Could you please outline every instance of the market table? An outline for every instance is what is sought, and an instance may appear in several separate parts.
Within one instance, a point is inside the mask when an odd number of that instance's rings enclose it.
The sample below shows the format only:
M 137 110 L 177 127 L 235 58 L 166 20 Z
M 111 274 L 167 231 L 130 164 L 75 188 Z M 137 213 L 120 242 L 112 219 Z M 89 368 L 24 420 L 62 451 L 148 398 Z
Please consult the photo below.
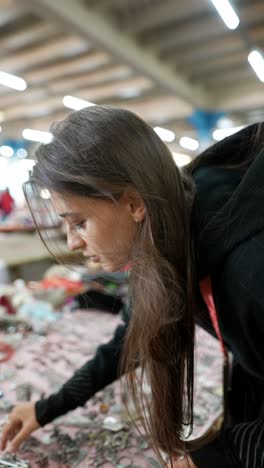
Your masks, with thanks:
M 147 442 L 134 428 L 130 422 L 122 401 L 127 395 L 121 395 L 120 382 L 116 382 L 94 396 L 86 405 L 56 420 L 44 428 L 38 430 L 24 445 L 18 455 L 24 459 L 29 459 L 31 467 L 62 467 L 99 467 L 106 468 L 141 467 L 161 467 Z M 8 362 L 1 364 L 1 377 L 0 388 L 4 394 L 0 402 L 0 423 L 4 421 L 7 408 L 24 394 L 32 393 L 31 399 L 35 400 L 48 395 L 58 389 L 74 371 L 92 357 L 97 346 L 111 338 L 114 329 L 120 321 L 119 317 L 104 312 L 88 310 L 82 311 L 68 312 L 50 324 L 47 335 L 27 333 L 23 338 L 19 333 L 2 334 L 2 339 L 17 346 L 15 353 Z M 199 329 L 197 333 L 198 344 L 196 371 L 195 435 L 200 435 L 221 410 L 221 356 L 218 343 L 206 333 Z M 120 422 L 122 427 L 118 432 L 112 432 L 103 428 L 103 421 L 109 416 Z
M 54 260 L 39 237 L 37 233 L 0 233 L 0 260 L 2 260 L 11 273 L 11 279 L 22 278 L 27 279 L 38 279 L 42 278 L 44 272 L 50 265 L 54 263 Z M 70 251 L 67 247 L 65 240 L 61 239 L 56 239 L 56 247 L 64 259 L 70 261 L 76 257 L 76 254 Z M 41 268 L 39 275 L 35 275 L 36 267 L 31 278 L 26 277 L 24 270 L 30 266 L 35 266 L 40 264 Z

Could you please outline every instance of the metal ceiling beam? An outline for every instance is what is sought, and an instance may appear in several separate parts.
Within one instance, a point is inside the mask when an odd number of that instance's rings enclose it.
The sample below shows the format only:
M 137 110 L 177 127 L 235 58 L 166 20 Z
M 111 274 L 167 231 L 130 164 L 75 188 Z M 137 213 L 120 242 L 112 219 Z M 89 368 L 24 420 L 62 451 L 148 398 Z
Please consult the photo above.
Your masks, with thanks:
M 189 65 L 184 67 L 185 72 L 194 80 L 200 79 L 207 76 L 212 73 L 222 73 L 226 71 L 236 67 L 240 65 L 245 65 L 247 61 L 247 52 L 248 51 L 244 50 L 240 52 L 228 53 L 222 56 L 213 58 L 209 60 Z
M 35 6 L 42 11 L 43 15 L 49 14 L 52 18 L 56 17 L 68 25 L 71 29 L 79 32 L 89 40 L 93 40 L 116 55 L 123 61 L 134 67 L 139 71 L 170 92 L 195 106 L 206 108 L 210 107 L 211 102 L 210 97 L 202 88 L 193 86 L 182 76 L 178 72 L 173 72 L 169 66 L 163 64 L 154 54 L 139 47 L 133 39 L 124 33 L 119 31 L 104 15 L 84 6 L 79 0 L 72 1 L 72 0 L 34 0 L 30 2 L 31 8 Z
M 58 29 L 54 24 L 50 23 L 43 22 L 41 23 L 34 24 L 31 26 L 24 26 L 21 28 L 15 27 L 14 31 L 1 35 L 1 48 L 7 52 L 16 50 L 22 48 L 27 47 L 36 41 L 46 40 L 47 35 L 50 39 L 60 33 Z
M 177 21 L 182 21 L 191 17 L 199 16 L 203 13 L 207 13 L 210 8 L 208 1 L 202 0 L 190 0 L 187 2 L 171 0 L 173 1 L 162 2 L 155 4 L 150 4 L 148 9 L 142 14 L 141 7 L 137 14 L 133 15 L 133 18 L 128 19 L 125 25 L 126 29 L 134 33 L 138 33 L 142 32 L 144 35 L 149 30 L 157 27 L 159 28 L 163 26 L 167 23 L 171 23 L 172 20 Z
M 125 8 L 129 8 L 134 5 L 135 1 L 133 0 L 123 0 L 94 0 L 92 3 L 93 7 L 94 5 L 96 9 L 104 10 L 108 10 L 114 7 L 120 7 L 120 6 L 124 8 L 124 2 L 125 4 Z M 86 0 L 86 4 L 88 4 L 88 1 Z
M 23 15 L 23 9 L 19 6 L 15 4 L 12 2 L 4 2 L 4 4 L 0 5 L 1 9 L 0 22 L 0 27 L 2 27 L 6 25 L 11 23 Z
M 227 34 L 226 27 L 220 17 L 213 12 L 211 7 L 206 10 L 204 15 L 194 19 L 194 13 L 190 13 L 189 18 L 177 25 L 177 34 L 175 34 L 175 23 L 172 22 L 173 18 L 177 22 L 177 13 L 171 15 L 171 21 L 164 27 L 160 21 L 159 26 L 148 33 L 144 31 L 143 36 L 145 40 L 145 44 L 149 44 L 156 50 L 167 50 L 170 48 L 175 47 L 179 48 L 186 47 L 194 42 L 200 41 L 200 47 L 203 47 L 203 42 L 212 40 L 216 37 L 220 37 Z M 264 17 L 264 8 L 263 1 L 261 0 L 261 2 L 253 5 L 247 5 L 240 8 L 239 15 L 241 20 L 242 26 L 248 28 L 258 24 Z M 130 23 L 140 24 L 140 19 L 133 17 L 133 21 Z M 240 27 L 237 32 L 238 33 L 242 32 Z M 144 15 L 141 15 L 143 20 Z M 153 16 L 151 13 L 151 19 Z
M 126 98 L 126 94 L 130 89 L 135 87 L 139 92 L 143 93 L 153 88 L 153 82 L 145 77 L 136 77 L 129 80 L 116 81 L 109 83 L 109 82 L 99 86 L 93 86 L 80 90 L 75 90 L 74 96 L 92 102 L 98 102 L 98 100 L 110 100 L 114 97 L 124 96 L 124 101 Z M 21 102 L 15 106 L 11 107 L 7 106 L 7 108 L 3 107 L 4 117 L 5 121 L 13 120 L 20 116 L 33 115 L 38 116 L 47 113 L 53 109 L 56 109 L 62 106 L 64 93 L 57 93 L 55 95 L 43 96 L 43 98 L 31 103 L 29 107 L 28 102 Z
M 142 116 L 146 121 L 156 121 L 161 123 L 170 119 L 184 119 L 190 115 L 192 111 L 192 106 L 177 98 L 170 95 L 161 95 L 159 96 L 147 97 L 142 96 L 142 100 L 122 100 L 122 107 Z M 7 127 L 10 123 L 21 120 L 35 120 L 36 125 L 40 125 L 40 120 L 44 117 L 50 124 L 54 119 L 52 114 L 60 112 L 64 110 L 65 114 L 70 110 L 63 106 L 62 96 L 50 96 L 40 101 L 33 103 L 29 106 L 24 103 L 19 104 L 15 108 L 3 109 L 4 118 L 4 122 Z M 97 95 L 96 102 L 111 105 L 115 97 L 112 89 L 106 90 Z M 82 91 L 81 93 L 75 93 L 75 97 L 81 97 L 89 99 L 92 96 L 90 91 L 86 92 Z M 118 92 L 116 96 L 118 99 Z
M 47 81 L 44 86 L 30 87 L 22 93 L 6 93 L 4 89 L 0 99 L 1 103 L 1 109 L 4 110 L 23 105 L 28 106 L 29 101 L 31 106 L 37 104 L 41 107 L 46 100 L 50 97 L 59 97 L 62 99 L 65 94 L 74 94 L 78 93 L 79 97 L 87 96 L 90 91 L 90 100 L 94 91 L 106 90 L 106 87 L 116 93 L 117 86 L 120 93 L 119 100 L 123 100 L 128 96 L 135 95 L 133 99 L 140 97 L 147 92 L 153 92 L 153 82 L 144 77 L 140 77 L 132 74 L 128 77 L 120 76 L 111 79 L 111 76 L 108 72 L 108 78 L 100 79 L 99 72 L 90 74 L 86 73 L 80 76 L 75 76 L 71 78 Z M 107 71 L 105 68 L 100 73 L 102 76 L 104 71 L 107 78 Z M 96 101 L 98 103 L 98 96 Z M 97 75 L 98 79 L 96 80 Z
M 40 45 L 30 49 L 23 50 L 1 58 L 1 69 L 8 72 L 19 71 L 27 69 L 42 62 L 49 61 L 51 57 L 53 58 L 62 58 L 66 56 L 71 57 L 88 51 L 90 47 L 89 43 L 80 37 L 74 34 L 70 35 L 64 34 L 58 38 L 52 39 L 48 44 Z
M 113 65 L 107 67 L 87 73 L 87 72 L 68 77 L 64 77 L 56 80 L 56 82 L 51 81 L 48 86 L 52 92 L 63 92 L 66 90 L 75 90 L 81 87 L 105 84 L 121 80 L 126 81 L 130 80 L 133 76 L 133 72 L 130 67 L 128 67 L 125 65 Z
M 256 81 L 254 84 L 237 86 L 237 85 L 231 88 L 224 87 L 215 97 L 217 106 L 219 110 L 223 109 L 225 111 L 235 112 L 236 111 L 244 111 L 252 109 L 263 109 L 264 101 L 263 84 L 259 82 L 256 77 Z
M 91 52 L 74 56 L 76 57 L 65 57 L 63 61 L 59 61 L 58 63 L 46 64 L 40 61 L 39 60 L 38 66 L 30 70 L 26 70 L 24 74 L 25 79 L 32 85 L 46 85 L 50 81 L 55 82 L 56 79 L 64 77 L 72 77 L 76 75 L 76 73 L 87 73 L 87 79 L 91 71 L 99 71 L 104 67 L 112 63 L 112 59 L 109 53 L 101 50 L 92 50 Z
M 198 44 L 189 47 L 184 48 L 184 54 L 181 53 L 181 50 L 171 50 L 166 53 L 165 60 L 173 66 L 173 62 L 177 68 L 178 65 L 183 68 L 188 67 L 192 67 L 192 64 L 206 63 L 207 60 L 210 60 L 220 56 L 224 56 L 228 53 L 236 53 L 245 50 L 245 44 L 243 39 L 239 34 L 233 33 L 233 35 L 229 34 L 225 37 L 210 40 L 202 47 Z
M 154 30 L 148 34 L 143 35 L 145 44 L 160 52 L 175 48 L 182 51 L 182 47 L 188 47 L 198 43 L 202 47 L 202 41 L 210 41 L 213 39 L 226 35 L 226 28 L 223 22 L 219 21 L 217 17 L 211 17 L 207 14 L 201 18 L 194 21 L 190 18 L 188 22 L 184 22 L 176 27 L 173 23 L 162 28 Z
M 234 67 L 229 70 L 226 70 L 222 73 L 211 73 L 206 77 L 202 77 L 202 81 L 210 90 L 210 87 L 214 89 L 219 89 L 219 87 L 228 88 L 229 86 L 232 87 L 235 83 L 239 83 L 248 84 L 252 83 L 253 87 L 257 80 L 256 76 L 253 71 L 249 67 L 245 67 L 244 64 L 242 66 Z M 196 81 L 199 82 L 199 80 Z

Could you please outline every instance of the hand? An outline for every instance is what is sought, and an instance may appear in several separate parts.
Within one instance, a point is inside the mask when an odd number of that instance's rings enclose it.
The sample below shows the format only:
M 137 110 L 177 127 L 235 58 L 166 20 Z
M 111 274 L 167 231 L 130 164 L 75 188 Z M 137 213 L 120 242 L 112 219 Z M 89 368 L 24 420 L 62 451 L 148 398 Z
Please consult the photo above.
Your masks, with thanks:
M 190 457 L 186 455 L 182 460 L 181 458 L 175 459 L 173 461 L 173 468 L 197 468 L 197 466 L 195 465 Z
M 3 429 L 2 435 L 1 446 L 1 450 L 5 449 L 9 440 L 12 444 L 8 449 L 12 452 L 16 452 L 19 448 L 22 442 L 26 440 L 33 431 L 40 427 L 36 419 L 35 410 L 35 404 L 30 402 L 26 402 L 17 405 L 12 411 L 9 416 L 8 420 Z

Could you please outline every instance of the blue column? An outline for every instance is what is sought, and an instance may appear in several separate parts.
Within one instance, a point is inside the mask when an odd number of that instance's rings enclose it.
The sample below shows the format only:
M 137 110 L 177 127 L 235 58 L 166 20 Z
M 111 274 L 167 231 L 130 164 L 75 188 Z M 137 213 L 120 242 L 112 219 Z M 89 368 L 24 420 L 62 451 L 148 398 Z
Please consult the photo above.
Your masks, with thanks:
M 196 109 L 192 115 L 186 118 L 187 123 L 191 124 L 197 131 L 200 144 L 200 151 L 206 148 L 212 144 L 212 132 L 215 128 L 219 119 L 226 116 L 226 112 L 218 112 L 208 111 L 201 109 Z

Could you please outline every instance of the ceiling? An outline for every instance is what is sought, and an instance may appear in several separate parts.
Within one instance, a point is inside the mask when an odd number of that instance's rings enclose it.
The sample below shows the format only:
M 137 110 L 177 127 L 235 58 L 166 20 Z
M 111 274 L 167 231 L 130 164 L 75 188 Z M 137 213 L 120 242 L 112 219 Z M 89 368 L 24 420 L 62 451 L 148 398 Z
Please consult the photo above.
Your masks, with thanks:
M 247 60 L 248 54 L 254 48 L 264 49 L 264 0 L 232 0 L 241 22 L 237 30 L 228 30 L 210 0 L 16 0 L 0 0 L 0 27 L 1 61 L 0 70 L 22 77 L 27 83 L 26 91 L 15 91 L 0 84 L 1 141 L 11 138 L 21 138 L 23 128 L 48 130 L 51 121 L 63 119 L 71 111 L 62 104 L 64 95 L 72 95 L 95 103 L 116 105 L 136 112 L 154 126 L 161 126 L 174 131 L 176 135 L 174 146 L 177 150 L 179 139 L 183 136 L 201 137 L 201 125 L 215 125 L 216 116 L 225 115 L 232 119 L 235 125 L 243 125 L 264 118 L 264 84 L 260 82 Z

